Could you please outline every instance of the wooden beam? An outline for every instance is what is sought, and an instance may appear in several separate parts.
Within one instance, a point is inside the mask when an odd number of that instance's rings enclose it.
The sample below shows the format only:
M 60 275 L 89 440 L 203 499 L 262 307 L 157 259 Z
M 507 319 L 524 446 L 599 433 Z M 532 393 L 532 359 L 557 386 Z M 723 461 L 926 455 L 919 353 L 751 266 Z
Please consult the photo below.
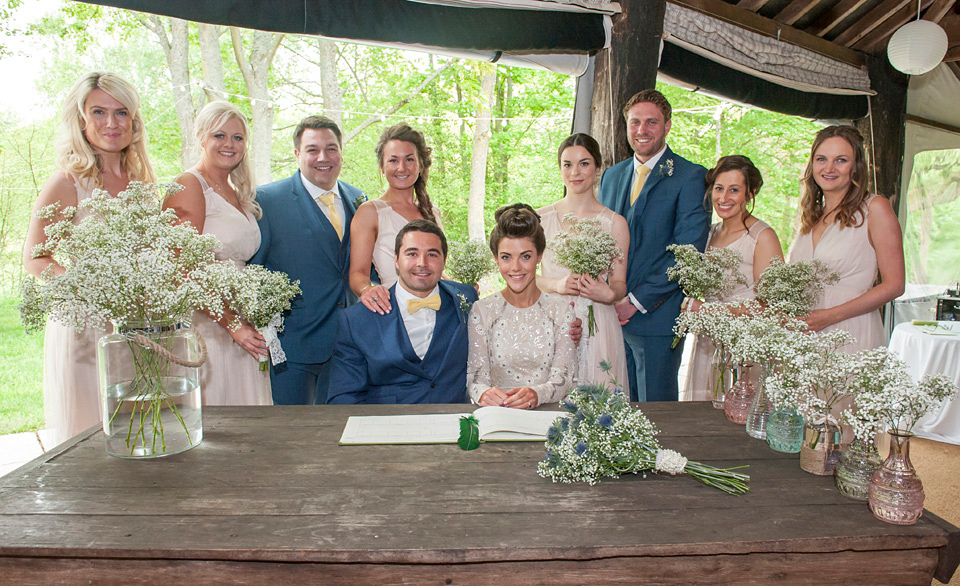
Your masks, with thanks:
M 869 53 L 878 53 L 885 48 L 890 36 L 904 25 L 916 19 L 917 11 L 916 4 L 912 2 L 899 10 L 851 46 L 854 48 Z M 926 9 L 930 4 L 932 0 L 922 0 L 921 5 L 921 10 Z
M 858 21 L 838 35 L 832 42 L 843 46 L 850 47 L 905 6 L 912 3 L 913 0 L 886 0 L 879 5 Z
M 948 51 L 944 57 L 943 62 L 947 62 L 947 63 L 960 61 L 960 48 L 956 48 Z
M 829 32 L 861 7 L 868 0 L 841 0 L 820 17 L 807 31 L 815 36 L 822 37 L 825 33 Z
M 819 4 L 819 0 L 793 0 L 774 17 L 774 20 L 788 25 L 792 25 L 805 15 L 812 9 Z
M 872 87 L 877 91 L 876 95 L 870 97 L 871 115 L 859 120 L 855 124 L 865 139 L 870 172 L 869 183 L 870 191 L 889 197 L 896 211 L 900 192 L 900 176 L 902 172 L 905 139 L 906 99 L 909 76 L 893 69 L 885 55 L 879 56 L 867 55 L 867 63 Z
M 906 117 L 906 121 L 960 135 L 960 127 L 955 126 L 928 119 L 923 117 L 907 114 Z
M 950 10 L 954 7 L 956 0 L 935 0 L 931 6 L 924 12 L 922 18 L 929 21 L 939 23 Z
M 863 54 L 775 21 L 726 3 L 721 0 L 670 0 L 670 3 L 700 12 L 746 29 L 824 55 L 845 63 L 859 67 L 864 64 Z
M 621 111 L 622 107 L 630 97 L 639 91 L 655 87 L 657 74 L 659 45 L 662 37 L 666 0 L 619 0 L 621 14 L 614 18 L 610 47 L 596 54 L 595 60 L 594 89 L 591 110 L 591 134 L 600 143 L 604 168 L 631 156 L 631 151 L 626 135 L 626 127 Z
M 752 12 L 756 12 L 764 6 L 766 5 L 768 0 L 739 0 L 736 6 L 738 8 Z

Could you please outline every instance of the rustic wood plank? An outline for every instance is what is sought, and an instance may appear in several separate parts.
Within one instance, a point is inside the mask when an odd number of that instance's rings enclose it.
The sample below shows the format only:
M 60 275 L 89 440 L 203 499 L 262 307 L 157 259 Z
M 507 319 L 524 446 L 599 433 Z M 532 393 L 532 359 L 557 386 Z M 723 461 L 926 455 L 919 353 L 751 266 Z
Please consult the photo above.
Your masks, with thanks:
M 900 9 L 854 44 L 853 48 L 870 53 L 878 53 L 885 50 L 890 37 L 894 32 L 907 23 L 916 19 L 917 8 L 915 3 L 911 3 Z M 931 4 L 933 0 L 922 0 L 921 5 L 924 10 Z
M 768 0 L 740 0 L 736 3 L 736 7 L 744 10 L 756 13 L 765 6 L 768 2 Z
M 777 21 L 792 26 L 800 19 L 819 4 L 821 0 L 792 0 L 789 4 L 782 9 L 773 19 Z
M 807 32 L 816 36 L 821 37 L 830 32 L 843 21 L 863 6 L 868 0 L 841 0 L 821 16 L 817 20 L 814 24 L 807 28 Z
M 923 20 L 939 23 L 950 11 L 954 6 L 957 0 L 934 0 L 928 9 L 922 15 Z
M 840 552 L 829 557 L 806 554 L 755 554 L 722 556 L 642 557 L 614 557 L 600 560 L 568 561 L 497 562 L 455 565 L 278 563 L 246 562 L 122 560 L 58 560 L 31 558 L 0 558 L 0 575 L 21 586 L 71 586 L 82 583 L 112 586 L 153 583 L 168 584 L 189 581 L 199 584 L 267 584 L 279 579 L 291 584 L 379 584 L 384 585 L 431 584 L 515 585 L 606 584 L 756 584 L 787 583 L 796 585 L 905 584 L 929 585 L 928 568 L 936 554 L 928 550 L 916 550 L 900 557 L 892 564 L 888 552 Z
M 847 47 L 850 47 L 871 31 L 889 18 L 906 5 L 911 4 L 911 0 L 885 0 L 866 15 L 836 36 L 833 40 L 834 43 Z

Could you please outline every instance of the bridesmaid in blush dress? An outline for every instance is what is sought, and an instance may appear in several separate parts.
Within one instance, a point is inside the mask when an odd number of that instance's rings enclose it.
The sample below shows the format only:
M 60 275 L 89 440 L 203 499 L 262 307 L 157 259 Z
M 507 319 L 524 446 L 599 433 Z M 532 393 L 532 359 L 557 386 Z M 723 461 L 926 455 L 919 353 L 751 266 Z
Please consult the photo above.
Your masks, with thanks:
M 886 345 L 879 309 L 903 293 L 905 277 L 901 228 L 890 203 L 885 197 L 870 194 L 866 188 L 867 168 L 862 136 L 852 126 L 830 126 L 820 131 L 815 138 L 803 180 L 803 193 L 801 201 L 802 226 L 790 249 L 789 261 L 820 259 L 841 276 L 837 283 L 826 286 L 821 301 L 805 319 L 810 329 L 816 331 L 843 329 L 851 333 L 856 340 L 842 349 L 850 353 Z M 880 282 L 875 283 L 879 272 Z
M 215 255 L 220 260 L 231 260 L 241 269 L 260 247 L 260 233 L 257 221 L 262 213 L 255 199 L 255 188 L 246 145 L 249 133 L 245 117 L 236 107 L 226 101 L 213 101 L 199 112 L 195 125 L 202 160 L 194 167 L 176 178 L 184 189 L 168 198 L 164 205 L 174 210 L 181 221 L 190 223 L 202 233 L 215 235 L 222 245 Z M 199 310 L 193 316 L 193 327 L 206 341 L 209 356 L 200 369 L 200 380 L 204 405 L 271 405 L 272 398 L 268 373 L 259 371 L 259 358 L 268 354 L 265 340 L 255 328 L 244 320 L 236 330 L 229 326 L 235 315 L 227 310 L 217 322 Z
M 626 295 L 626 255 L 629 248 L 630 235 L 625 218 L 597 202 L 596 187 L 600 171 L 601 154 L 598 143 L 590 135 L 578 133 L 570 136 L 561 143 L 558 150 L 558 161 L 565 190 L 563 199 L 538 211 L 547 240 L 567 228 L 563 217 L 570 212 L 579 218 L 598 218 L 607 232 L 613 236 L 624 256 L 615 262 L 611 271 L 595 280 L 586 274 L 571 274 L 570 270 L 558 264 L 552 250 L 545 251 L 537 284 L 542 291 L 558 294 L 575 305 L 576 316 L 585 324 L 587 317 L 587 301 L 593 302 L 597 330 L 594 336 L 581 337 L 578 349 L 578 381 L 584 383 L 593 382 L 624 385 L 628 384 L 625 351 L 621 327 L 613 303 Z M 600 368 L 601 360 L 610 364 L 609 372 Z
M 367 308 L 381 314 L 388 313 L 391 307 L 388 289 L 397 282 L 394 254 L 396 237 L 402 227 L 412 220 L 425 219 L 440 225 L 440 212 L 430 201 L 427 191 L 428 174 L 432 162 L 431 153 L 423 134 L 403 122 L 385 130 L 381 135 L 375 149 L 379 166 L 388 184 L 386 192 L 378 199 L 361 204 L 351 222 L 351 239 L 349 284 L 353 291 Z M 381 284 L 371 283 L 370 267 L 373 263 Z
M 738 251 L 743 258 L 737 270 L 746 278 L 746 284 L 737 284 L 731 292 L 721 299 L 711 300 L 725 302 L 741 299 L 746 300 L 755 299 L 753 285 L 774 258 L 783 258 L 780 241 L 773 229 L 764 222 L 752 215 L 753 204 L 763 182 L 760 172 L 748 157 L 736 155 L 719 158 L 715 167 L 707 172 L 705 179 L 707 187 L 704 205 L 712 205 L 714 212 L 720 220 L 711 227 L 706 248 L 728 248 Z M 713 399 L 712 368 L 712 359 L 715 347 L 709 338 L 698 336 L 695 340 L 686 385 L 681 393 L 680 400 L 704 401 Z M 698 311 L 701 303 L 692 299 L 686 306 L 689 311 Z M 757 385 L 759 376 L 758 369 L 752 369 L 753 383 Z
M 115 196 L 126 188 L 130 181 L 157 182 L 146 152 L 147 135 L 139 108 L 140 101 L 137 91 L 130 83 L 113 73 L 91 72 L 82 76 L 66 96 L 61 113 L 61 124 L 55 145 L 58 169 L 45 184 L 35 203 L 34 211 L 51 204 L 59 204 L 61 209 L 76 206 L 91 195 L 94 189 L 103 189 Z M 44 406 L 46 427 L 51 433 L 54 446 L 100 422 L 99 380 L 96 351 L 97 341 L 105 332 L 88 327 L 81 332 L 48 318 L 44 336 Z M 34 246 L 45 243 L 45 222 L 32 215 L 23 250 L 24 269 L 34 277 L 41 278 L 48 269 L 56 276 L 66 271 L 50 254 L 33 255 Z M 73 221 L 78 222 L 89 213 L 85 208 L 79 210 Z

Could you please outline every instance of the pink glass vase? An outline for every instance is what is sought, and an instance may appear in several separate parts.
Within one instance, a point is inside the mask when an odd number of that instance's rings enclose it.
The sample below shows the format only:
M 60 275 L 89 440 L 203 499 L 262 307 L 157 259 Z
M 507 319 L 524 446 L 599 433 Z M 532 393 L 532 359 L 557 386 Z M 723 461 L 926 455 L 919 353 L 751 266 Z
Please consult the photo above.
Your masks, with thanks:
M 925 496 L 921 482 L 910 460 L 909 449 L 912 433 L 893 430 L 887 433 L 891 436 L 889 455 L 872 477 L 868 489 L 869 495 L 868 500 L 870 509 L 877 518 L 890 524 L 913 525 L 921 515 Z

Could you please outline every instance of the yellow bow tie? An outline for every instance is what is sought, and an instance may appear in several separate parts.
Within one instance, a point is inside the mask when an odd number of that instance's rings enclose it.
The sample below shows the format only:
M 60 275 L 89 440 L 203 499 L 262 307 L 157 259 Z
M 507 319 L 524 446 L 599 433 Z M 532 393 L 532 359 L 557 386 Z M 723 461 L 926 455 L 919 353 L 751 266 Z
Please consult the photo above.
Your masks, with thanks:
M 407 309 L 408 313 L 412 314 L 423 308 L 428 308 L 437 311 L 441 305 L 441 299 L 439 294 L 434 294 L 425 298 L 407 299 Z

